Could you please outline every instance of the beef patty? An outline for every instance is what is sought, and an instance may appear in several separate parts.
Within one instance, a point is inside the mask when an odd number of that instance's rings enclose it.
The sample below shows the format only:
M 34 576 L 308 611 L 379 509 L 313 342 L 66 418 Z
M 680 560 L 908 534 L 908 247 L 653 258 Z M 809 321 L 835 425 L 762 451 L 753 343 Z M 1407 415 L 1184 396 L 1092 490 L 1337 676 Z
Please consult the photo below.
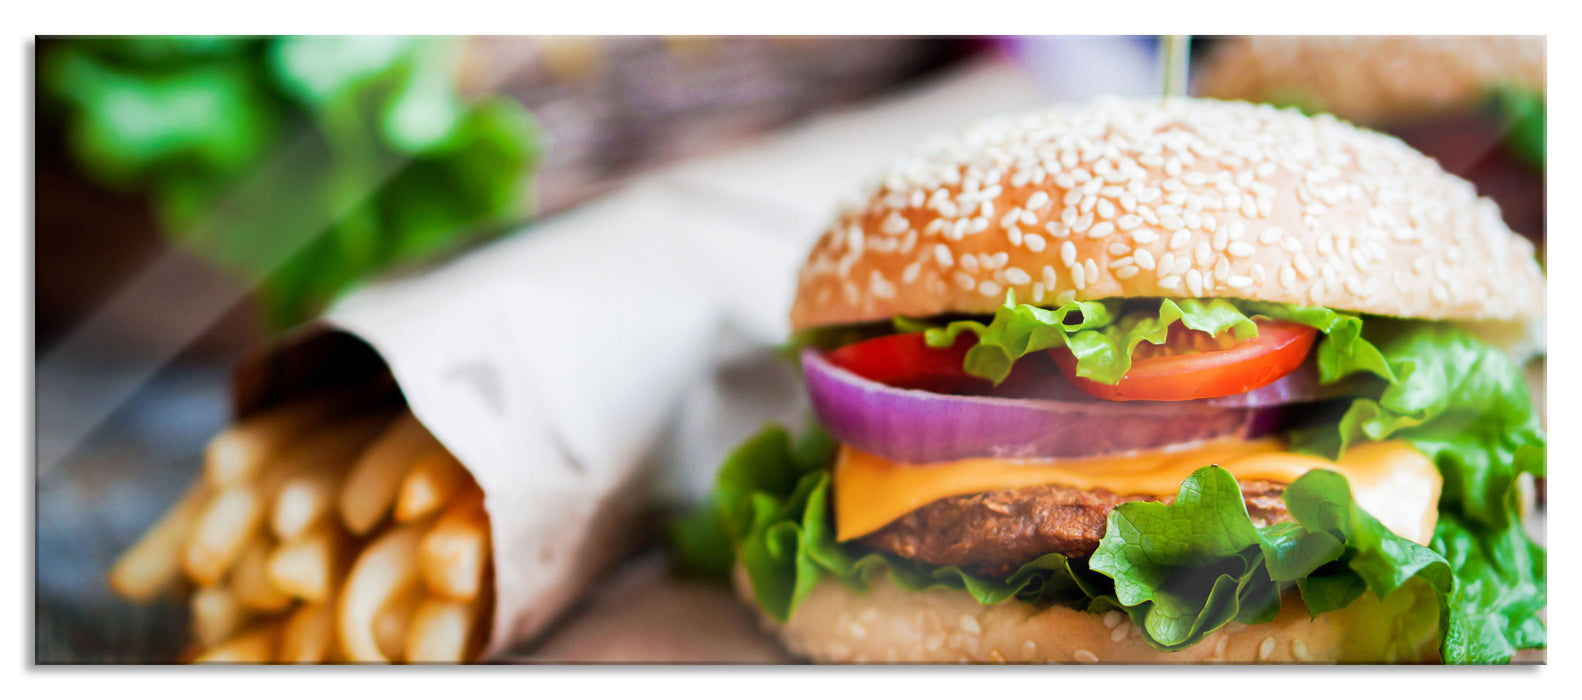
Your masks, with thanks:
M 1102 489 L 1086 490 L 1067 486 L 1049 485 L 998 490 L 935 500 L 859 540 L 877 550 L 938 566 L 953 565 L 985 576 L 1006 576 L 1023 564 L 1047 553 L 1058 552 L 1070 557 L 1089 557 L 1097 548 L 1109 513 L 1119 504 L 1132 501 L 1174 501 L 1174 496 L 1163 498 L 1144 494 L 1118 495 Z M 1249 514 L 1258 527 L 1290 519 L 1281 498 L 1285 484 L 1252 480 L 1240 483 Z

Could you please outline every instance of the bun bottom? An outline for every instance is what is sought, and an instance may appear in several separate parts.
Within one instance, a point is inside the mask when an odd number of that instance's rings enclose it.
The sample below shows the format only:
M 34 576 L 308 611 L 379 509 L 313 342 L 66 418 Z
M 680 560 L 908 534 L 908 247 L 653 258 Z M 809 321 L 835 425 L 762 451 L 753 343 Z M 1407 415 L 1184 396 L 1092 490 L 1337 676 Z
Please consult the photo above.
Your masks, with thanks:
M 1287 592 L 1276 620 L 1256 625 L 1228 624 L 1189 649 L 1164 653 L 1149 646 L 1127 616 L 1116 610 L 1102 615 L 1060 607 L 1039 608 L 1016 600 L 985 607 L 963 591 L 940 589 L 912 592 L 900 588 L 881 576 L 867 593 L 857 593 L 834 581 L 823 579 L 783 625 L 765 617 L 766 626 L 779 636 L 793 653 L 820 663 L 1104 663 L 1135 664 L 1224 663 L 1425 663 L 1438 661 L 1437 606 L 1429 589 L 1414 580 L 1383 601 L 1368 592 L 1347 607 L 1311 617 L 1295 591 Z M 737 587 L 747 600 L 752 600 L 743 570 L 737 568 Z

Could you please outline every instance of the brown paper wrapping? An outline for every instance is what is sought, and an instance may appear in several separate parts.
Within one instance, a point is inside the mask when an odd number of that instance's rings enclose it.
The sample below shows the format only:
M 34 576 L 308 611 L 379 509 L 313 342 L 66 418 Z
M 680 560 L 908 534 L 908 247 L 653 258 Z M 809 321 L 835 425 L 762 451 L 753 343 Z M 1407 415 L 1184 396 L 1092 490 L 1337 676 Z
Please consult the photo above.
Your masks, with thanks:
M 540 633 L 601 574 L 647 536 L 641 516 L 657 491 L 646 467 L 659 460 L 687 499 L 702 492 L 723 449 L 745 435 L 707 435 L 707 426 L 735 409 L 724 405 L 688 422 L 702 446 L 670 445 L 658 460 L 653 450 L 677 407 L 719 378 L 711 370 L 727 355 L 766 354 L 785 337 L 795 271 L 834 204 L 906 147 L 932 133 L 958 128 L 983 115 L 1032 105 L 1042 99 L 1030 83 L 1008 66 L 987 64 L 885 105 L 815 122 L 746 151 L 676 167 L 626 190 L 425 271 L 367 287 L 341 300 L 324 317 L 246 358 L 235 375 L 235 409 L 239 418 L 312 388 L 378 382 L 387 369 L 416 418 L 469 470 L 485 492 L 493 539 L 495 609 L 484 658 L 496 658 Z

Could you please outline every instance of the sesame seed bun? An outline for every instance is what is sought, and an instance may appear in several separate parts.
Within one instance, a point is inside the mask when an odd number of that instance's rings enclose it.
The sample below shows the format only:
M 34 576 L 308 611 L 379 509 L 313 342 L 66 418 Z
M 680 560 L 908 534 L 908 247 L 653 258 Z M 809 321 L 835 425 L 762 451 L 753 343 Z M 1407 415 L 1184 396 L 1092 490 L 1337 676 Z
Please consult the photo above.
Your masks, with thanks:
M 1263 36 L 1224 38 L 1208 56 L 1196 78 L 1198 94 L 1208 97 L 1257 101 L 1293 100 L 1361 124 L 1385 125 L 1476 107 L 1496 85 L 1512 85 L 1544 92 L 1547 60 L 1544 36 Z
M 987 119 L 954 138 L 933 139 L 899 161 L 820 237 L 802 270 L 791 318 L 793 329 L 949 313 L 992 313 L 1011 290 L 1019 301 L 1052 307 L 1073 299 L 1156 296 L 1244 298 L 1414 318 L 1468 320 L 1520 320 L 1542 314 L 1544 283 L 1530 243 L 1509 231 L 1494 203 L 1397 139 L 1336 120 L 1239 102 L 1175 98 L 1105 101 Z
M 1095 614 L 1057 606 L 1040 608 L 1016 600 L 984 607 L 964 592 L 942 589 L 914 592 L 900 589 L 882 576 L 867 593 L 857 593 L 829 579 L 821 581 L 784 624 L 764 622 L 795 654 L 824 663 L 1258 663 L 1409 663 L 1438 661 L 1437 608 L 1433 594 L 1415 580 L 1382 602 L 1370 592 L 1348 606 L 1312 617 L 1294 591 L 1286 596 L 1275 620 L 1253 626 L 1231 623 L 1191 648 L 1176 652 L 1160 652 L 1143 641 L 1140 631 L 1119 611 Z M 745 573 L 737 568 L 738 589 L 748 598 Z

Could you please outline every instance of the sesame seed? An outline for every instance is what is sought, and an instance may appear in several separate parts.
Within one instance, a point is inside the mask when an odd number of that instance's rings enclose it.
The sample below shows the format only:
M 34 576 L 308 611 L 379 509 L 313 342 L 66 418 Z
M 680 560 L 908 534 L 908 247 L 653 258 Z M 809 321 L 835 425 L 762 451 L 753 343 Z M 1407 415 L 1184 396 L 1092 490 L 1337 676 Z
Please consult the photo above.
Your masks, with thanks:
M 1013 225 L 1005 229 L 1007 237 L 1012 246 L 1019 246 L 1023 243 L 1024 237 L 1020 229 Z
M 1076 299 L 1077 294 L 1075 290 L 1064 290 L 1056 296 L 1055 303 L 1058 306 L 1062 306 Z
M 1107 199 L 1100 199 L 1096 207 L 1096 211 L 1101 218 L 1108 219 L 1114 218 L 1116 214 L 1115 208 L 1112 202 Z
M 999 223 L 1002 228 L 1007 228 L 1013 226 L 1019 221 L 1019 217 L 1022 210 L 1014 206 L 1002 216 Z
M 970 274 L 974 274 L 978 272 L 980 268 L 979 260 L 970 254 L 965 254 L 960 257 L 958 262 L 961 268 L 966 272 Z
M 1194 252 L 1194 258 L 1199 265 L 1206 265 L 1213 260 L 1214 252 L 1208 241 L 1199 241 Z
M 1023 647 L 1023 651 L 1024 659 L 1031 660 L 1036 657 L 1038 649 L 1037 644 L 1033 641 L 1029 640 L 1024 642 Z
M 1051 290 L 1057 286 L 1057 277 L 1055 269 L 1052 265 L 1045 265 L 1042 270 L 1042 283 L 1046 288 Z
M 855 622 L 851 622 L 848 626 L 848 634 L 857 639 L 864 639 L 867 635 L 867 630 L 862 624 Z
M 1193 296 L 1202 296 L 1203 292 L 1203 279 L 1201 273 L 1196 269 L 1190 269 L 1185 274 L 1186 283 L 1189 290 Z
M 1063 262 L 1067 267 L 1071 267 L 1075 265 L 1077 252 L 1074 243 L 1068 240 L 1062 243 L 1061 248 L 1061 258 Z
M 1073 653 L 1073 658 L 1077 661 L 1084 664 L 1096 664 L 1100 659 L 1094 654 L 1087 650 L 1078 650 Z
M 1125 280 L 1135 276 L 1139 273 L 1139 267 L 1135 265 L 1127 265 L 1115 271 L 1114 276 L 1119 279 Z
M 1175 274 L 1171 274 L 1160 279 L 1158 283 L 1160 287 L 1174 290 L 1180 287 L 1182 279 L 1180 275 Z
M 1185 225 L 1185 221 L 1179 215 L 1172 213 L 1161 213 L 1159 217 L 1159 222 L 1161 226 L 1167 229 L 1182 229 Z
M 1222 252 L 1226 250 L 1229 242 L 1229 233 L 1227 229 L 1223 229 L 1215 233 L 1212 239 L 1212 247 L 1214 251 Z
M 1219 638 L 1214 647 L 1215 655 L 1222 657 L 1224 656 L 1229 640 L 1229 636 L 1222 633 Z
M 1296 274 L 1295 270 L 1289 263 L 1281 267 L 1279 278 L 1281 286 L 1288 289 L 1295 289 Z
M 948 268 L 953 265 L 954 259 L 950 250 L 945 244 L 937 244 L 934 248 L 934 254 L 936 262 L 943 268 Z
M 1124 241 L 1116 241 L 1111 243 L 1107 250 L 1113 255 L 1125 255 L 1131 251 L 1131 247 Z
M 1004 272 L 1005 278 L 1010 284 L 1017 285 L 1024 285 L 1032 283 L 1032 278 L 1028 273 L 1017 267 L 1007 267 Z
M 998 284 L 991 280 L 984 280 L 979 286 L 979 293 L 984 296 L 989 297 L 998 297 L 1003 291 L 1002 287 Z
M 980 633 L 981 629 L 977 620 L 972 616 L 964 613 L 959 619 L 959 625 L 967 633 L 976 635 Z
M 1269 660 L 1273 655 L 1276 645 L 1276 640 L 1272 637 L 1267 637 L 1260 645 L 1258 652 L 1258 659 L 1261 661 Z
M 1095 261 L 1091 258 L 1089 258 L 1083 261 L 1083 266 L 1087 274 L 1087 278 L 1091 280 L 1097 281 L 1098 277 L 1098 268 Z
M 1245 288 L 1252 285 L 1254 281 L 1251 277 L 1240 275 L 1234 275 L 1227 278 L 1226 283 L 1232 287 L 1240 289 Z
M 1134 253 L 1134 258 L 1137 265 L 1141 268 L 1147 270 L 1151 270 L 1155 269 L 1155 261 L 1152 255 L 1148 250 L 1139 248 Z
M 1078 290 L 1085 290 L 1087 276 L 1084 266 L 1077 265 L 1071 267 L 1071 273 L 1073 286 Z
M 1303 254 L 1297 254 L 1292 261 L 1297 272 L 1304 278 L 1310 278 L 1314 276 L 1315 270 L 1309 259 Z
M 964 290 L 973 290 L 977 285 L 976 280 L 970 275 L 964 272 L 955 272 L 953 279 L 960 288 Z
M 1172 235 L 1168 247 L 1173 250 L 1183 248 L 1190 244 L 1191 237 L 1191 233 L 1185 229 L 1178 229 Z
M 1130 624 L 1130 623 L 1126 623 L 1114 628 L 1110 636 L 1112 642 L 1118 643 L 1124 640 L 1129 632 L 1127 628 Z
M 1141 226 L 1144 222 L 1141 216 L 1134 214 L 1127 214 L 1118 218 L 1115 223 L 1118 228 L 1123 231 L 1131 231 Z
M 1050 196 L 1045 192 L 1040 190 L 1033 193 L 1027 200 L 1025 208 L 1029 210 L 1034 210 L 1042 208 L 1050 203 Z
M 1075 233 L 1084 233 L 1093 225 L 1094 219 L 1093 214 L 1090 212 L 1078 216 L 1071 228 Z
M 1282 227 L 1277 226 L 1273 226 L 1264 230 L 1258 238 L 1259 244 L 1270 245 L 1276 243 L 1282 238 L 1284 231 Z
M 1227 251 L 1230 255 L 1237 257 L 1250 257 L 1257 251 L 1252 245 L 1242 241 L 1238 241 L 1228 246 Z
M 1124 618 L 1124 614 L 1119 610 L 1112 609 L 1106 612 L 1102 617 L 1102 622 L 1106 628 L 1112 629 L 1121 623 Z
M 1040 253 L 1046 248 L 1046 240 L 1040 235 L 1033 233 L 1022 234 L 1023 243 L 1029 250 L 1035 253 Z
M 1293 639 L 1291 643 L 1291 648 L 1293 656 L 1297 659 L 1303 661 L 1311 661 L 1312 659 L 1307 647 L 1303 641 L 1299 639 Z
M 896 235 L 906 231 L 910 224 L 906 218 L 901 216 L 898 212 L 892 211 L 884 220 L 881 226 L 881 231 L 888 234 Z

